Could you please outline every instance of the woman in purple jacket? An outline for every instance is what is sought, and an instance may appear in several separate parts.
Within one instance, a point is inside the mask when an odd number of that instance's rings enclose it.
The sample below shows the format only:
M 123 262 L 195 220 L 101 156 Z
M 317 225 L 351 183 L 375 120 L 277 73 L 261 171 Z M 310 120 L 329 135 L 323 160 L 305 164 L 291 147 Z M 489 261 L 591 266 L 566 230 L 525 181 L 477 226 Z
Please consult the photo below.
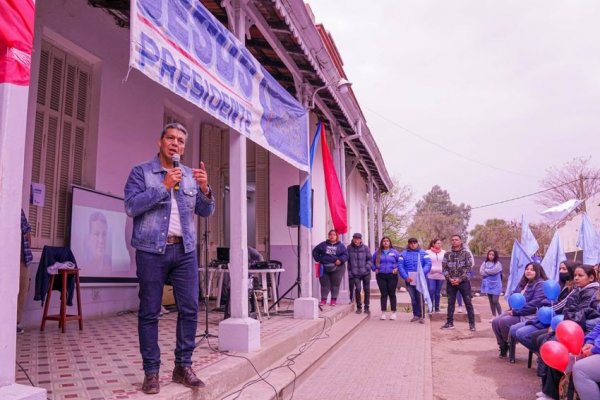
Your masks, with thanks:
M 398 251 L 394 249 L 391 241 L 389 237 L 382 237 L 378 250 L 373 254 L 372 261 L 372 270 L 376 272 L 376 279 L 381 295 L 381 309 L 382 313 L 380 319 L 386 321 L 387 303 L 388 296 L 390 300 L 391 312 L 389 319 L 396 320 L 397 303 L 396 294 L 396 289 L 398 281 L 398 266 L 400 255 Z
M 522 293 L 526 301 L 525 305 L 519 310 L 508 310 L 492 321 L 492 328 L 496 337 L 500 352 L 499 356 L 502 358 L 507 356 L 509 345 L 508 341 L 509 337 L 509 332 L 514 325 L 523 323 L 529 319 L 535 318 L 538 308 L 546 304 L 547 300 L 543 290 L 543 282 L 548 279 L 542 267 L 539 263 L 531 262 L 526 265 L 524 274 L 514 293 Z M 509 360 L 514 363 L 514 359 Z

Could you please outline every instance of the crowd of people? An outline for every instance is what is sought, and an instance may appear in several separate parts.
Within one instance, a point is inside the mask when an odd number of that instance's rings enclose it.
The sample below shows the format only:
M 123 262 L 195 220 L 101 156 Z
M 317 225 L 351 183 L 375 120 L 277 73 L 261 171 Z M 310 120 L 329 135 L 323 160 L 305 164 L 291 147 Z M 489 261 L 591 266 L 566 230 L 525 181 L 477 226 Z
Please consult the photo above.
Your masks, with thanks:
M 600 399 L 600 389 L 598 385 L 600 381 L 600 335 L 600 302 L 597 269 L 593 266 L 580 264 L 572 261 L 566 261 L 560 264 L 559 273 L 559 293 L 556 299 L 549 298 L 546 288 L 551 286 L 545 284 L 548 279 L 541 265 L 535 261 L 526 265 L 525 272 L 515 292 L 524 295 L 525 302 L 516 309 L 514 307 L 493 320 L 492 325 L 499 347 L 499 358 L 508 358 L 510 363 L 515 363 L 515 347 L 519 343 L 533 353 L 537 354 L 537 374 L 540 378 L 540 390 L 536 395 L 538 400 L 561 399 L 572 399 L 575 392 L 580 400 Z M 557 322 L 564 321 L 573 321 L 585 335 L 583 346 L 571 352 L 569 362 L 561 371 L 550 366 L 552 359 L 544 358 L 542 350 L 545 343 L 559 341 L 556 331 L 555 318 Z M 540 312 L 543 307 L 551 309 L 552 322 L 550 326 L 542 320 Z
M 356 301 L 356 313 L 370 313 L 370 277 L 373 270 L 381 296 L 381 320 L 395 320 L 397 316 L 397 303 L 396 292 L 401 277 L 411 298 L 412 322 L 424 323 L 425 310 L 422 296 L 417 285 L 417 273 L 420 266 L 427 281 L 428 294 L 432 301 L 433 312 L 440 312 L 440 300 L 443 283 L 447 282 L 447 291 L 449 300 L 447 321 L 442 329 L 453 329 L 455 302 L 460 298 L 460 306 L 464 300 L 467 311 L 470 330 L 475 331 L 475 318 L 471 298 L 471 288 L 470 281 L 473 256 L 465 247 L 459 234 L 451 237 L 452 248 L 447 252 L 441 248 L 441 240 L 436 238 L 431 241 L 428 250 L 422 250 L 416 238 L 410 238 L 405 249 L 399 250 L 394 247 L 389 237 L 383 237 L 377 249 L 372 253 L 367 245 L 362 243 L 362 233 L 354 233 L 350 245 L 346 246 L 340 242 L 337 230 L 330 230 L 326 241 L 319 243 L 313 250 L 313 257 L 320 266 L 319 275 L 321 290 L 321 306 L 326 305 L 329 297 L 331 306 L 336 306 L 341 283 L 344 275 L 346 262 L 348 267 L 349 288 L 351 299 Z
M 600 287 L 597 267 L 566 261 L 560 264 L 557 298 L 548 298 L 548 278 L 541 264 L 536 260 L 528 263 L 514 292 L 523 299 L 521 304 L 503 311 L 500 301 L 503 290 L 503 268 L 496 250 L 490 249 L 478 270 L 481 280 L 480 293 L 487 296 L 492 317 L 490 321 L 499 349 L 499 356 L 514 364 L 516 347 L 519 343 L 538 357 L 537 373 L 540 378 L 540 391 L 536 394 L 537 400 L 572 399 L 575 392 L 580 400 L 600 400 Z M 447 252 L 442 247 L 442 241 L 437 238 L 431 239 L 427 251 L 420 248 L 417 238 L 410 238 L 405 249 L 396 249 L 388 236 L 382 238 L 377 249 L 373 252 L 364 244 L 360 233 L 353 234 L 351 245 L 343 246 L 335 229 L 328 232 L 328 239 L 313 248 L 313 258 L 320 264 L 321 306 L 326 305 L 330 295 L 330 305 L 335 306 L 347 263 L 351 300 L 356 302 L 356 313 L 370 313 L 370 277 L 373 270 L 381 296 L 381 320 L 397 320 L 397 305 L 396 292 L 401 277 L 411 298 L 412 322 L 424 323 L 425 310 L 422 296 L 416 283 L 419 266 L 426 277 L 431 306 L 430 312 L 439 313 L 442 290 L 445 282 L 448 299 L 447 318 L 441 329 L 453 329 L 455 304 L 461 296 L 465 304 L 470 331 L 476 331 L 470 279 L 473 275 L 474 259 L 458 234 L 451 237 L 451 247 Z M 562 370 L 555 369 L 545 363 L 541 350 L 545 342 L 557 341 L 555 321 L 542 321 L 539 315 L 542 308 L 549 311 L 556 321 L 574 321 L 585 333 L 583 347 L 571 354 L 568 366 Z

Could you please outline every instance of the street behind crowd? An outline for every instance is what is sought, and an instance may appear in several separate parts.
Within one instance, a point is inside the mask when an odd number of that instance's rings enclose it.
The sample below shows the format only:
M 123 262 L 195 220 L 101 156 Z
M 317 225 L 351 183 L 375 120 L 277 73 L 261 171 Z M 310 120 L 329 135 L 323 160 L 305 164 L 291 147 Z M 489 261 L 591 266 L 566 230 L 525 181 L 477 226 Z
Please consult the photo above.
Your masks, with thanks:
M 489 320 L 489 306 L 485 297 L 475 297 L 473 303 L 481 318 L 474 333 L 469 331 L 467 322 L 456 321 L 454 330 L 439 330 L 444 320 L 427 320 L 425 325 L 409 322 L 411 315 L 405 307 L 399 307 L 398 321 L 380 321 L 377 300 L 371 303 L 374 311 L 369 320 L 357 328 L 348 340 L 340 346 L 296 388 L 293 399 L 304 400 L 321 398 L 338 399 L 362 398 L 367 399 L 426 399 L 447 400 L 480 399 L 501 399 L 522 400 L 535 398 L 535 393 L 539 390 L 538 379 L 535 374 L 535 356 L 532 370 L 527 368 L 527 351 L 522 347 L 517 347 L 517 364 L 509 364 L 506 359 L 498 358 L 497 347 Z

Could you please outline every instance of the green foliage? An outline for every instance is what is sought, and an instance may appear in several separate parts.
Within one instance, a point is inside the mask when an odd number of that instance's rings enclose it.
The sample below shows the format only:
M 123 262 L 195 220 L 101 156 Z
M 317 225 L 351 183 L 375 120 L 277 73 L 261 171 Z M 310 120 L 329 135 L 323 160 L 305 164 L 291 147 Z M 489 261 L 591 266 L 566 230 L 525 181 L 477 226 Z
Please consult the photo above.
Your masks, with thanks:
M 401 243 L 407 241 L 406 230 L 408 225 L 409 217 L 408 207 L 412 198 L 412 191 L 409 185 L 400 185 L 398 178 L 393 178 L 393 187 L 388 193 L 382 193 L 379 201 L 381 202 L 382 226 L 383 236 L 388 236 L 396 247 Z
M 489 219 L 483 224 L 477 224 L 469 233 L 472 238 L 468 243 L 470 251 L 475 255 L 485 255 L 490 249 L 494 249 L 498 251 L 500 256 L 510 256 L 511 254 L 514 241 L 520 239 L 520 228 L 516 222 L 510 222 L 500 219 Z
M 412 223 L 408 229 L 408 235 L 412 237 L 417 237 L 424 248 L 428 245 L 430 240 L 434 238 L 438 238 L 442 240 L 444 247 L 449 247 L 449 242 L 451 235 L 458 234 L 466 241 L 467 229 L 471 214 L 471 207 L 462 203 L 457 205 L 452 202 L 447 191 L 436 185 L 416 204 L 416 211 Z
M 512 247 L 515 240 L 520 240 L 521 236 L 521 224 L 515 221 L 507 221 L 500 219 L 489 219 L 483 224 L 478 224 L 469 232 L 471 239 L 468 244 L 471 251 L 474 255 L 485 255 L 490 249 L 494 249 L 498 251 L 500 256 L 510 256 L 512 252 Z M 539 254 L 542 257 L 545 251 L 548 246 L 552 236 L 552 229 L 550 225 L 543 223 L 529 225 L 540 247 Z

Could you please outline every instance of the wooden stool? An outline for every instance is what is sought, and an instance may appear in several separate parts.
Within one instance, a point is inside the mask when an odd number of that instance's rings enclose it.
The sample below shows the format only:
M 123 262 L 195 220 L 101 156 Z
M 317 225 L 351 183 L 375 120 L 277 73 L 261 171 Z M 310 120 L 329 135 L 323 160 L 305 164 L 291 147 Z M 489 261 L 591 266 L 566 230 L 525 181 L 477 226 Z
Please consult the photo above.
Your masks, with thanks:
M 75 320 L 79 320 L 79 330 L 83 330 L 83 322 L 79 275 L 79 269 L 59 269 L 58 273 L 61 277 L 62 283 L 60 313 L 55 315 L 48 315 L 48 311 L 56 275 L 51 275 L 42 321 L 40 330 L 44 332 L 46 321 L 49 320 L 55 320 L 59 322 L 59 328 L 62 328 L 62 333 L 65 333 L 65 326 L 67 321 Z M 70 275 L 74 275 L 75 281 L 75 288 L 77 296 L 77 303 L 78 315 L 71 315 L 67 314 L 67 277 Z

